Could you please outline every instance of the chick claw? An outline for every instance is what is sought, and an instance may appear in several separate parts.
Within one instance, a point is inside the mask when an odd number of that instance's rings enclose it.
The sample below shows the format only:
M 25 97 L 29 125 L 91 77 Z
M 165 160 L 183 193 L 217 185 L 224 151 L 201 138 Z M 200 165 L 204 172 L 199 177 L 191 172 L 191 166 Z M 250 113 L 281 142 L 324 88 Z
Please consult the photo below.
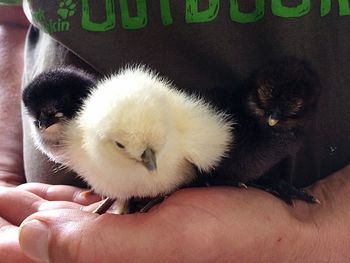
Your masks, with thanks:
M 157 197 L 149 201 L 139 212 L 142 213 L 147 213 L 151 208 L 165 200 L 168 197 L 166 196 L 161 196 Z
M 254 187 L 265 191 L 281 199 L 286 203 L 291 206 L 294 206 L 294 200 L 299 200 L 303 201 L 307 203 L 316 204 L 321 204 L 321 202 L 315 197 L 307 193 L 305 190 L 297 188 L 283 180 L 278 180 L 280 181 L 275 181 L 255 182 L 249 183 L 249 185 Z
M 237 184 L 239 188 L 249 189 L 248 188 L 248 187 L 245 183 L 239 182 L 237 183 L 239 184 Z
M 116 200 L 117 199 L 113 199 L 108 197 L 109 198 L 107 198 L 92 212 L 100 215 L 106 213 L 108 210 L 113 204 Z

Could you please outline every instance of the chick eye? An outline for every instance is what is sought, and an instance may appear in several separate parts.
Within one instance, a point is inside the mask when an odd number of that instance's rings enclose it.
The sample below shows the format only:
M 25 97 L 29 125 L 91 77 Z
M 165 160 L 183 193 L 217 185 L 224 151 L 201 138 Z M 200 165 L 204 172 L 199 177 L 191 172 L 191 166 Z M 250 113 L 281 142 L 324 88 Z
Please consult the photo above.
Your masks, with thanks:
M 271 97 L 271 92 L 273 88 L 273 86 L 269 84 L 265 84 L 261 85 L 258 89 L 258 93 L 259 97 L 261 100 L 265 100 Z
M 126 148 L 125 147 L 124 145 L 118 142 L 115 142 L 118 147 L 122 149 Z
M 290 118 L 293 118 L 298 116 L 298 112 L 292 112 L 288 114 L 289 119 Z
M 265 113 L 266 116 L 270 116 L 273 112 L 270 110 L 266 110 Z

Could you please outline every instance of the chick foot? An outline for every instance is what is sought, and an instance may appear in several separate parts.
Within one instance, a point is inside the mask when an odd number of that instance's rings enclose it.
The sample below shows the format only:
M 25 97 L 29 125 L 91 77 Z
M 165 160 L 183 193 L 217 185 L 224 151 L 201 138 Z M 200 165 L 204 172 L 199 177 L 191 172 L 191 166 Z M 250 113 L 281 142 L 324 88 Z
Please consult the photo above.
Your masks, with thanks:
M 237 187 L 245 189 L 249 189 L 248 188 L 247 184 L 246 184 L 242 182 L 238 182 L 237 185 Z
M 262 181 L 258 180 L 260 181 L 248 183 L 248 185 L 265 191 L 272 194 L 281 199 L 286 203 L 289 205 L 293 206 L 294 204 L 293 200 L 301 200 L 307 203 L 318 204 L 322 203 L 318 200 L 318 199 L 311 195 L 306 192 L 305 190 L 296 188 L 291 184 L 283 180 L 266 180 Z
M 160 203 L 164 201 L 167 197 L 168 196 L 160 196 L 158 197 L 157 197 L 151 200 L 141 209 L 140 210 L 139 212 L 142 213 L 147 213 L 151 208 Z
M 116 200 L 117 199 L 113 199 L 108 197 L 109 198 L 107 198 L 92 212 L 100 215 L 106 213 L 108 210 L 113 204 Z

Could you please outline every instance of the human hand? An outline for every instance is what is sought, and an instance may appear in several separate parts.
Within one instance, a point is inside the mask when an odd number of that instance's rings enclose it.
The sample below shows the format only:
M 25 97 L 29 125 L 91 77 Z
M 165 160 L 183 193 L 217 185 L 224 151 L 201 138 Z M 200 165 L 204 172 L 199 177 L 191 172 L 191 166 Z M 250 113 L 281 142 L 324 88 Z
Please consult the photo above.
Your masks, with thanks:
M 25 263 L 34 262 L 23 253 L 18 243 L 19 224 L 28 216 L 38 211 L 62 208 L 81 209 L 89 209 L 88 205 L 99 200 L 99 197 L 92 195 L 86 197 L 80 193 L 85 190 L 69 186 L 55 186 L 36 183 L 27 183 L 16 188 L 0 187 L 0 257 L 0 261 L 8 263 L 17 262 Z
M 80 210 L 81 205 L 67 202 L 65 207 L 70 209 L 61 210 L 57 209 L 37 213 L 29 217 L 22 223 L 20 233 L 20 244 L 25 253 L 35 258 L 41 257 L 52 262 L 89 262 L 142 261 L 146 262 L 151 261 L 176 262 L 180 261 L 239 262 L 315 262 L 327 258 L 337 262 L 349 258 L 348 248 L 350 227 L 349 190 L 350 165 L 334 175 L 320 182 L 311 189 L 311 193 L 321 199 L 322 205 L 311 205 L 297 201 L 293 209 L 271 195 L 255 189 L 217 188 L 188 189 L 179 191 L 146 214 L 135 214 L 122 216 L 106 214 L 100 216 Z M 13 203 L 21 202 L 19 195 L 11 195 L 6 199 Z M 25 203 L 29 207 L 36 207 L 34 198 Z M 49 236 L 37 226 L 43 226 L 49 229 Z M 50 207 L 50 201 L 44 201 L 43 206 Z M 0 214 L 4 203 L 0 201 Z M 29 261 L 13 261 L 17 262 L 31 262 Z M 28 211 L 22 215 L 32 213 Z M 39 210 L 34 208 L 31 212 Z
M 198 262 L 243 262 L 286 262 L 290 259 L 312 258 L 314 251 L 305 249 L 317 245 L 312 234 L 313 226 L 311 222 L 305 223 L 298 220 L 291 212 L 292 208 L 286 205 L 278 199 L 264 192 L 254 189 L 245 190 L 234 188 L 203 188 L 182 190 L 177 192 L 146 214 L 118 215 L 105 214 L 100 216 L 75 209 L 56 210 L 37 213 L 29 217 L 22 223 L 20 233 L 20 244 L 25 253 L 34 258 L 39 258 L 47 262 L 114 262 L 118 261 L 137 262 Z M 297 202 L 297 206 L 309 206 Z

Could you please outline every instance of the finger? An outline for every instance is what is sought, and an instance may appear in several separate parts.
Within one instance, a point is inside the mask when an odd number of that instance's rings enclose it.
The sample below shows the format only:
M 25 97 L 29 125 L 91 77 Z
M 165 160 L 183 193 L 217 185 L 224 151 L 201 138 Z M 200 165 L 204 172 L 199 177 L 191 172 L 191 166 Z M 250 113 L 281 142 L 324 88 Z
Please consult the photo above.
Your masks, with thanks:
M 87 208 L 91 206 L 93 207 L 97 205 L 96 203 L 90 205 L 85 207 L 77 203 L 66 201 L 47 201 L 36 195 L 30 192 L 20 190 L 17 188 L 5 188 L 0 188 L 0 216 L 7 220 L 14 225 L 18 226 L 25 218 L 34 213 L 39 211 L 59 209 L 80 209 L 89 211 L 91 210 Z
M 76 209 L 85 210 L 85 207 L 89 207 L 87 206 L 83 206 L 79 204 L 73 202 L 65 201 L 45 201 L 39 206 L 37 211 L 42 211 L 60 209 Z
M 170 246 L 169 243 L 179 242 L 176 235 L 182 231 L 176 231 L 174 227 L 152 222 L 151 217 L 147 214 L 138 214 L 118 216 L 118 215 L 105 214 L 101 216 L 94 214 L 78 210 L 55 210 L 55 213 L 48 211 L 38 213 L 25 220 L 21 226 L 19 238 L 21 247 L 26 254 L 32 258 L 46 262 L 73 262 L 77 263 L 84 262 L 113 262 L 117 261 L 126 262 L 132 257 L 134 261 L 141 260 L 145 262 L 155 262 L 161 255 L 164 262 L 174 260 L 174 258 L 168 258 L 164 255 L 174 256 L 175 251 L 174 246 Z M 167 235 L 170 231 L 172 235 Z M 182 245 L 186 242 L 180 242 Z
M 21 250 L 18 240 L 18 232 L 19 228 L 10 224 L 9 222 L 1 218 L 0 219 L 0 256 L 1 262 L 14 262 L 29 263 L 33 263 L 34 261 L 26 256 L 25 255 Z
M 20 185 L 16 188 L 27 191 L 35 194 L 39 196 L 44 199 L 51 201 L 68 201 L 78 203 L 84 205 L 88 205 L 96 202 L 101 200 L 101 197 L 95 194 L 86 194 L 87 190 L 88 189 L 84 189 L 76 187 L 64 185 L 53 185 L 38 183 L 28 183 Z
M 3 218 L 0 217 L 0 233 L 5 231 L 3 230 L 6 229 L 6 227 L 11 226 L 12 226 L 12 224 Z M 0 236 L 1 238 L 1 234 Z
M 14 225 L 18 225 L 28 216 L 38 211 L 40 206 L 44 201 L 43 199 L 36 195 L 29 192 L 19 190 L 15 188 L 0 187 L 0 216 L 2 217 Z

